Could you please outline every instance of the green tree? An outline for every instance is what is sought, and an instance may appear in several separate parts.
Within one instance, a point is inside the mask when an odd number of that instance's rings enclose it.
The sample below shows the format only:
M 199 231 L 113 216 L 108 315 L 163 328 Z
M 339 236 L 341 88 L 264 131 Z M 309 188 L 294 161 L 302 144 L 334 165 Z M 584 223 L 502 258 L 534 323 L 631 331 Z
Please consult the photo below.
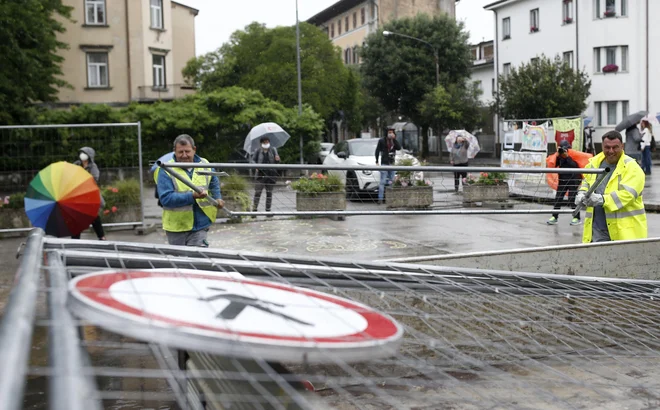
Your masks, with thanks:
M 57 77 L 62 73 L 60 65 L 64 59 L 56 53 L 68 46 L 57 39 L 57 34 L 65 31 L 62 19 L 70 18 L 71 8 L 63 5 L 61 0 L 1 0 L 0 5 L 0 55 L 2 59 L 0 66 L 0 123 L 5 124 L 27 123 L 31 122 L 33 103 L 55 101 L 59 87 L 65 87 L 68 83 Z
M 586 101 L 590 94 L 591 81 L 585 71 L 575 70 L 565 63 L 558 57 L 553 60 L 545 56 L 541 56 L 538 60 L 512 69 L 508 76 L 499 76 L 500 90 L 496 103 L 499 108 L 500 114 L 505 118 L 546 118 L 579 115 L 586 109 Z
M 435 87 L 436 83 L 434 48 L 438 53 L 440 72 L 440 84 L 446 88 L 451 84 L 462 84 L 469 77 L 472 60 L 470 53 L 469 37 L 462 24 L 447 16 L 430 17 L 421 14 L 415 17 L 391 21 L 383 26 L 383 30 L 414 37 L 430 43 L 434 49 L 420 42 L 398 36 L 384 36 L 381 32 L 369 36 L 362 54 L 363 60 L 362 71 L 366 88 L 377 98 L 387 111 L 397 112 L 411 119 L 422 127 L 425 135 L 432 122 L 419 111 L 421 99 Z M 428 139 L 424 137 L 422 151 L 424 156 L 428 155 Z
M 210 93 L 198 93 L 175 101 L 150 104 L 135 103 L 121 109 L 99 104 L 82 105 L 68 110 L 46 110 L 38 116 L 39 123 L 66 124 L 133 122 L 141 121 L 142 125 L 142 151 L 144 161 L 155 160 L 172 149 L 171 144 L 176 136 L 183 133 L 193 136 L 202 156 L 214 162 L 224 162 L 233 154 L 238 154 L 248 133 L 253 126 L 263 122 L 278 122 L 291 135 L 291 139 L 279 151 L 284 163 L 297 163 L 299 159 L 299 140 L 302 135 L 305 155 L 317 152 L 321 133 L 324 128 L 324 120 L 308 105 L 304 105 L 302 115 L 298 115 L 297 108 L 286 108 L 281 103 L 265 98 L 259 91 L 243 89 L 239 87 L 229 87 Z M 42 130 L 39 138 L 34 138 L 33 130 L 16 130 L 15 135 L 16 143 L 6 152 L 0 152 L 0 170 L 24 169 L 29 166 L 39 169 L 51 162 L 52 157 L 69 158 L 75 155 L 80 141 L 98 141 L 98 133 L 112 133 L 106 146 L 95 146 L 98 161 L 105 167 L 131 166 L 137 163 L 137 141 L 134 128 L 81 128 Z M 21 152 L 48 153 L 35 162 L 26 165 Z
M 202 91 L 209 92 L 232 86 L 239 86 L 248 89 L 259 90 L 265 97 L 279 102 L 288 107 L 298 106 L 295 27 L 279 27 L 270 29 L 259 23 L 252 23 L 242 31 L 236 31 L 228 42 L 217 50 L 189 61 L 183 72 L 187 80 L 201 87 Z M 351 79 L 341 60 L 339 50 L 334 47 L 324 32 L 312 25 L 301 22 L 300 29 L 302 88 L 303 101 L 311 106 L 313 110 L 326 119 L 342 108 L 342 103 L 345 96 L 345 83 Z
M 481 92 L 476 83 L 469 83 L 462 86 L 452 84 L 446 88 L 441 85 L 437 87 L 425 95 L 418 107 L 421 115 L 427 122 L 435 124 L 439 130 L 452 129 L 464 129 L 471 131 L 481 124 L 482 119 L 481 106 L 479 99 Z

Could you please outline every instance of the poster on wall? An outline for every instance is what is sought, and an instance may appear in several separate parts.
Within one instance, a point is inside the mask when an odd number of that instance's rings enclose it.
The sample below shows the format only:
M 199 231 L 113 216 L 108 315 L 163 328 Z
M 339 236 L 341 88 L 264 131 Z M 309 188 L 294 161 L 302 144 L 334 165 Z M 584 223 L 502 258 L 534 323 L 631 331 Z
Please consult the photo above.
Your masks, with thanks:
M 527 123 L 523 123 L 522 147 L 521 148 L 522 150 L 539 151 L 547 151 L 547 123 L 540 125 L 531 125 Z
M 558 146 L 563 140 L 568 141 L 572 149 L 578 151 L 583 151 L 583 122 L 582 118 L 577 118 L 573 119 L 552 119 L 555 133 L 555 140 Z
M 546 165 L 546 152 L 529 152 L 503 151 L 501 159 L 501 168 L 511 168 L 512 171 L 518 168 L 544 168 Z M 527 183 L 533 184 L 537 184 L 544 178 L 544 174 L 515 173 L 508 173 L 508 182 L 511 187 L 518 185 L 523 185 Z
M 514 131 L 509 131 L 504 134 L 504 149 L 514 149 L 515 141 L 515 135 Z

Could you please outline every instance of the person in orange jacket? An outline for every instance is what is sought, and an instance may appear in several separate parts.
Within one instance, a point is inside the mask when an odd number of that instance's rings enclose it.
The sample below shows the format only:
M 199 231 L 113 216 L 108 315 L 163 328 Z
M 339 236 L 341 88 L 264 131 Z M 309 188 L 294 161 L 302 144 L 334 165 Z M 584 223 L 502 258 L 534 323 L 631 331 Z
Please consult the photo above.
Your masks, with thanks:
M 558 175 L 558 184 L 555 199 L 554 209 L 558 210 L 564 202 L 564 197 L 568 192 L 568 203 L 575 210 L 575 200 L 581 181 L 581 173 L 563 173 Z M 569 155 L 570 143 L 564 140 L 559 146 L 555 163 L 557 168 L 580 168 L 576 161 Z M 554 225 L 558 223 L 559 213 L 554 213 L 550 219 L 546 223 L 549 225 Z M 571 220 L 570 225 L 579 225 L 581 221 L 579 214 Z

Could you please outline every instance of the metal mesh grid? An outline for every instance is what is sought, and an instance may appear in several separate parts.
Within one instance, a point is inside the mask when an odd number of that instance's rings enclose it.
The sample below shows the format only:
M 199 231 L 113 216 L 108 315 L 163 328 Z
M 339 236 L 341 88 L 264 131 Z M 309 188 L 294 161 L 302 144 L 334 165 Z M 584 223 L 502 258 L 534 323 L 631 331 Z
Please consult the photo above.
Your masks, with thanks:
M 307 165 L 226 164 L 212 163 L 192 167 L 213 167 L 215 172 L 200 171 L 204 174 L 219 175 L 226 209 L 233 217 L 284 216 L 325 216 L 342 217 L 354 215 L 436 214 L 440 215 L 473 214 L 569 214 L 575 206 L 573 197 L 567 194 L 558 201 L 555 192 L 545 180 L 548 173 L 572 174 L 571 169 L 426 166 L 382 166 L 320 165 L 316 167 Z M 496 176 L 490 183 L 497 181 L 501 185 L 489 185 L 486 199 L 469 184 L 463 181 L 464 177 L 454 173 L 463 172 L 475 183 L 483 176 Z M 384 188 L 382 204 L 378 192 L 381 172 L 394 171 L 396 182 Z M 309 194 L 294 185 L 301 180 L 312 180 L 324 192 Z M 582 173 L 603 174 L 601 169 L 581 170 Z M 554 210 L 543 205 L 554 205 L 559 204 L 562 208 Z M 162 165 L 168 169 L 181 165 L 169 163 Z M 236 197 L 236 186 L 241 186 L 240 198 Z M 268 201 L 268 190 L 273 198 Z
M 82 342 L 70 334 L 49 347 L 50 362 L 33 350 L 29 380 L 43 376 L 62 382 L 60 394 L 50 393 L 51 408 L 91 408 L 98 397 L 105 408 L 201 408 L 199 396 L 208 408 L 272 409 L 406 409 L 434 409 L 651 408 L 658 405 L 658 354 L 660 282 L 547 275 L 295 257 L 273 257 L 260 254 L 153 245 L 46 239 L 43 246 L 47 259 L 41 270 L 50 277 L 63 272 L 73 275 L 110 268 L 128 270 L 161 268 L 237 272 L 247 277 L 309 288 L 359 302 L 394 317 L 404 328 L 404 341 L 393 356 L 359 363 L 340 360 L 327 351 L 325 364 L 268 362 L 244 353 L 241 359 L 190 350 L 186 370 L 179 370 L 180 356 L 169 346 L 130 339 L 71 318 L 70 327 L 82 325 Z M 38 316 L 36 333 L 66 328 L 67 308 L 52 299 L 48 311 Z M 38 288 L 41 295 L 57 295 L 63 285 L 52 280 Z M 78 357 L 81 370 L 75 373 L 69 360 L 54 361 L 54 355 Z M 98 392 L 84 390 L 84 377 L 95 376 Z M 61 403 L 65 391 L 71 392 L 70 403 L 80 399 L 81 405 Z M 306 390 L 310 381 L 316 391 Z

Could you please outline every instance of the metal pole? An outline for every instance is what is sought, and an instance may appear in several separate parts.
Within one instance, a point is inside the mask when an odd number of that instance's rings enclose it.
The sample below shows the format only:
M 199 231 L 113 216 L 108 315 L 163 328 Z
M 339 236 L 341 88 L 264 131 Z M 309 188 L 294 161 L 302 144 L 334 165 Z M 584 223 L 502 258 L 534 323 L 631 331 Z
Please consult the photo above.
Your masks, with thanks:
M 598 175 L 596 180 L 594 183 L 586 193 L 585 198 L 589 197 L 602 183 L 607 175 L 608 175 L 610 171 L 610 167 L 606 167 L 601 175 Z M 576 205 L 576 207 L 572 214 L 573 217 L 578 217 L 579 213 L 584 206 L 582 202 Z
M 205 168 L 228 169 L 249 169 L 304 170 L 310 168 L 309 164 L 304 165 L 296 164 L 257 164 L 235 163 L 166 163 L 158 162 L 158 165 L 165 169 L 170 168 Z M 454 173 L 457 168 L 450 166 L 383 166 L 373 165 L 357 166 L 335 165 L 314 165 L 313 170 L 370 171 L 379 171 L 383 170 L 392 171 L 435 172 Z M 461 167 L 461 172 L 489 172 L 544 174 L 548 173 L 565 174 L 574 174 L 576 169 L 564 168 L 518 168 L 484 167 L 473 166 L 469 167 Z M 605 169 L 595 168 L 588 169 L 580 168 L 578 173 L 585 174 L 603 174 Z
M 435 48 L 434 51 L 435 66 L 436 72 L 436 87 L 439 86 L 439 77 L 440 73 L 439 68 L 439 57 L 437 48 Z
M 144 229 L 145 223 L 144 200 L 143 164 L 142 155 L 141 127 L 141 122 L 137 122 L 138 138 L 138 142 L 139 176 L 140 198 L 140 202 L 141 224 Z
M 33 229 L 28 238 L 21 261 L 15 276 L 16 283 L 11 292 L 0 325 L 0 350 L 3 354 L 4 359 L 0 371 L 0 402 L 3 409 L 22 409 L 27 370 L 32 342 L 33 327 L 38 291 L 43 244 L 44 231 L 40 229 Z
M 67 410 L 102 409 L 95 383 L 93 374 L 85 374 L 85 368 L 89 368 L 90 360 L 87 355 L 87 351 L 81 348 L 76 325 L 66 305 L 68 291 L 67 286 L 68 276 L 58 253 L 54 251 L 48 253 L 49 284 L 51 289 L 49 296 L 49 312 L 52 323 L 49 327 L 49 358 L 53 372 L 49 379 L 50 395 L 49 406 L 50 410 Z
M 58 124 L 36 125 L 16 125 L 0 126 L 0 129 L 36 129 L 59 128 L 74 128 L 97 127 L 120 127 L 135 126 L 139 123 L 110 123 L 106 124 L 102 123 L 95 123 L 93 124 Z
M 177 173 L 171 171 L 163 165 L 162 161 L 157 161 L 157 165 L 161 168 L 160 169 L 166 172 L 171 176 L 175 178 L 183 183 L 197 193 L 200 194 L 203 192 L 203 189 L 195 185 L 190 181 L 184 178 Z M 206 198 L 215 205 L 217 206 L 217 201 L 209 195 L 211 193 L 206 193 L 208 194 Z
M 296 48 L 297 70 L 298 101 L 298 116 L 301 117 L 302 115 L 302 95 L 301 72 L 300 47 L 300 35 L 298 13 L 298 1 L 296 0 Z M 303 136 L 301 133 L 299 142 L 300 146 L 300 165 L 304 164 Z

